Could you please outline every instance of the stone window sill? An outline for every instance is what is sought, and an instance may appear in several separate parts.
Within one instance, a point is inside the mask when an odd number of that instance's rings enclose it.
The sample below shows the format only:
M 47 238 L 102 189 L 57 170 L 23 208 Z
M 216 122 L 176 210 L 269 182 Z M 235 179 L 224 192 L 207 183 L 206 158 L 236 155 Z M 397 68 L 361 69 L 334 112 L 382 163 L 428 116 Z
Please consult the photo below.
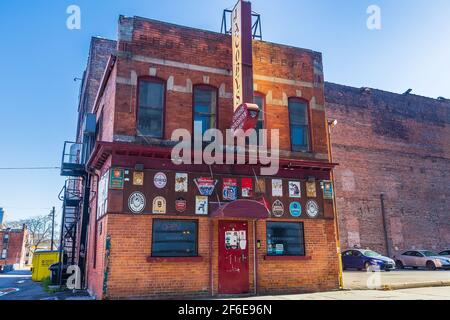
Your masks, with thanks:
M 264 258 L 264 260 L 273 261 L 307 261 L 312 259 L 312 257 L 310 256 L 273 256 L 265 255 Z
M 201 262 L 205 259 L 204 258 L 200 256 L 196 257 L 153 257 L 149 256 L 148 258 L 147 256 L 147 262 L 153 263 L 154 262 Z

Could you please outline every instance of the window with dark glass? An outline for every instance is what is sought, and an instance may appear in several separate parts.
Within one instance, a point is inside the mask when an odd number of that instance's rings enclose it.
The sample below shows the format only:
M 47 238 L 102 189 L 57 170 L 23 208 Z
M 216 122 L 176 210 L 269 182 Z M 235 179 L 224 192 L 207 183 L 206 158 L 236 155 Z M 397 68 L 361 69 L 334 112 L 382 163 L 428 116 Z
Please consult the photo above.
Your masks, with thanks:
M 183 220 L 163 220 L 155 219 L 153 222 L 152 245 L 152 257 L 189 257 L 198 255 L 197 246 L 198 225 L 197 221 Z
M 165 86 L 162 81 L 154 80 L 145 79 L 139 81 L 139 92 L 138 123 L 138 135 L 147 136 L 157 138 L 162 138 L 163 136 L 164 98 Z
M 217 100 L 217 89 L 207 87 L 199 86 L 194 88 L 194 103 L 193 118 L 194 122 L 201 122 L 202 126 L 202 134 L 207 130 L 212 128 L 216 128 Z
M 308 107 L 306 102 L 299 99 L 290 98 L 289 101 L 289 110 L 290 132 L 292 151 L 309 151 L 309 126 L 308 111 Z
M 264 96 L 260 94 L 255 94 L 254 99 L 254 103 L 257 104 L 260 110 L 258 117 L 258 121 L 255 127 L 257 138 L 257 140 L 256 140 L 258 144 L 262 144 L 263 142 L 260 138 L 260 130 L 265 128 L 264 127 L 264 108 L 265 110 L 264 101 Z M 249 144 L 250 140 L 248 136 L 247 139 L 247 144 Z
M 255 129 L 256 129 L 258 133 L 260 129 L 264 129 L 264 113 L 265 109 L 264 102 L 264 96 L 259 94 L 258 94 L 254 96 L 254 103 L 257 104 L 260 110 L 258 118 L 258 121 Z
M 303 223 L 299 222 L 267 222 L 266 226 L 267 242 L 267 254 L 270 256 L 305 256 L 304 232 Z

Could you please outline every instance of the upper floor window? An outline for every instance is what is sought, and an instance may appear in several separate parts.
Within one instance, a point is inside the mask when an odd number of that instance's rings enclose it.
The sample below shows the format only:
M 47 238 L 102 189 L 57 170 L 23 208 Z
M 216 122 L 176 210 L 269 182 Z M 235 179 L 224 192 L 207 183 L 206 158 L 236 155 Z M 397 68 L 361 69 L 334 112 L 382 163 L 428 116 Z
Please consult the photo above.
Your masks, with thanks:
M 309 127 L 308 106 L 306 102 L 300 99 L 294 98 L 290 98 L 288 107 L 289 111 L 290 137 L 291 139 L 291 147 L 293 151 L 309 151 L 310 147 L 309 140 L 310 140 Z
M 194 89 L 194 96 L 193 119 L 194 122 L 198 121 L 202 123 L 202 134 L 207 130 L 212 128 L 216 128 L 217 116 L 217 90 L 211 87 L 203 86 L 196 86 Z
M 264 95 L 257 93 L 255 93 L 254 99 L 254 103 L 257 104 L 260 110 L 257 124 L 255 128 L 257 131 L 258 134 L 260 129 L 264 129 L 264 121 L 265 103 L 265 99 Z
M 164 109 L 165 89 L 165 85 L 161 80 L 155 79 L 139 79 L 139 86 L 138 109 L 137 129 L 139 135 L 147 136 L 157 138 L 163 138 Z

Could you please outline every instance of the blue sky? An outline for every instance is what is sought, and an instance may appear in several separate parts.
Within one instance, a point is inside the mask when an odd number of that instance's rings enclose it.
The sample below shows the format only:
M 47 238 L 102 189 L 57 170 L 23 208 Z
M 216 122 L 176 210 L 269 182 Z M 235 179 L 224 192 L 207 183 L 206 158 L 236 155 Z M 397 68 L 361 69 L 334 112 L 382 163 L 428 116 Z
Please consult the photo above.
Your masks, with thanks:
M 76 112 L 79 84 L 72 79 L 81 76 L 85 67 L 91 35 L 116 38 L 118 14 L 136 15 L 220 32 L 222 10 L 233 6 L 235 0 L 176 0 L 166 1 L 144 0 L 109 1 L 103 0 L 47 0 L 21 1 L 0 1 L 0 31 L 2 42 L 0 54 L 1 85 L 0 92 L 0 167 L 59 166 L 63 142 L 74 138 L 76 127 Z M 359 87 L 367 86 L 401 93 L 412 87 L 416 94 L 434 97 L 443 96 L 450 97 L 450 0 L 285 0 L 253 0 L 253 10 L 262 13 L 263 40 L 313 49 L 323 53 L 325 77 L 328 81 Z M 9 220 L 47 213 L 52 206 L 61 207 L 57 195 L 64 182 L 57 170 L 0 170 L 0 207 L 5 207 Z M 371 31 L 366 28 L 367 7 L 374 4 L 381 8 L 382 30 Z M 73 3 L 81 8 L 81 30 L 67 30 L 66 25 L 66 8 Z

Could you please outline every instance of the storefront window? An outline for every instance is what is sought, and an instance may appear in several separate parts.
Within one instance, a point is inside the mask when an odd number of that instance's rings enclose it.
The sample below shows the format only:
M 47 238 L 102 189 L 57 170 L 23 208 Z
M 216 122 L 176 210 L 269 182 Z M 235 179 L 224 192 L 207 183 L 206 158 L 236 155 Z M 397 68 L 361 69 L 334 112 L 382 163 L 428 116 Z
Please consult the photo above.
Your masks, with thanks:
M 157 138 L 163 138 L 164 97 L 165 85 L 161 80 L 154 79 L 139 80 L 139 97 L 138 120 L 138 135 L 147 136 Z
M 304 234 L 303 223 L 299 222 L 267 222 L 267 254 L 270 256 L 304 256 L 305 254 Z
M 153 222 L 152 257 L 189 257 L 198 255 L 197 249 L 198 225 L 197 221 L 181 220 L 165 220 L 155 219 Z

